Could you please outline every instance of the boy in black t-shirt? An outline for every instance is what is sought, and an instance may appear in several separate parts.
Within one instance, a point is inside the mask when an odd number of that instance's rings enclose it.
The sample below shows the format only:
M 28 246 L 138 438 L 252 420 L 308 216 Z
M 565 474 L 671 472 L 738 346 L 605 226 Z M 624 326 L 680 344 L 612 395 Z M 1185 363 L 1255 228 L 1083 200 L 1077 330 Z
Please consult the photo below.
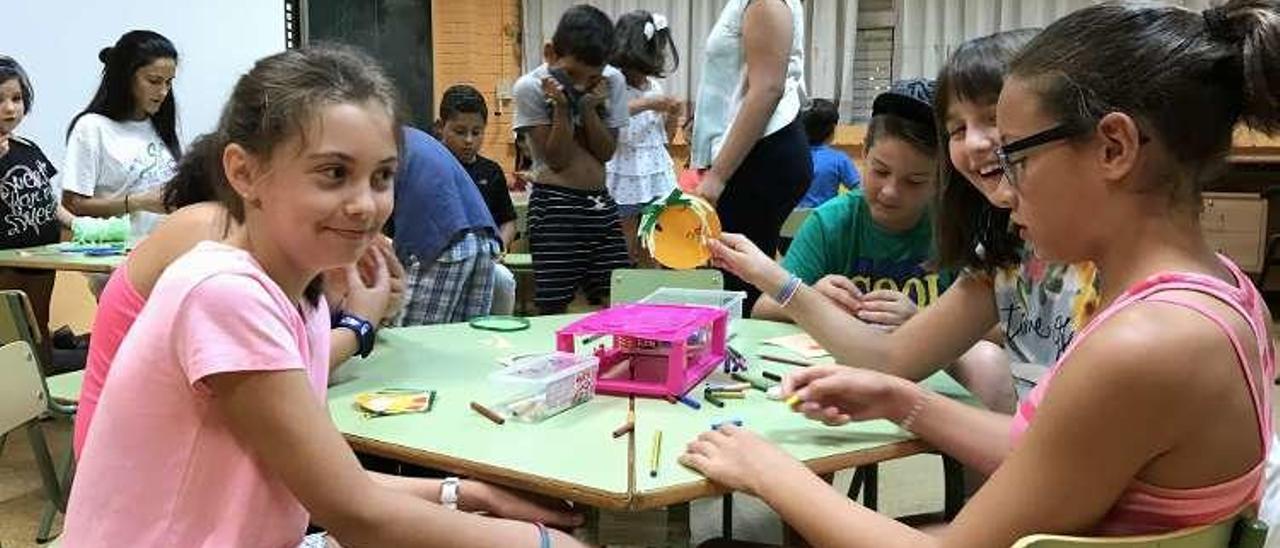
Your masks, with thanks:
M 463 166 L 477 186 L 498 229 L 504 253 L 508 250 L 516 234 L 516 212 L 509 193 L 504 172 L 497 163 L 480 155 L 487 123 L 487 107 L 483 95 L 470 85 L 454 85 L 445 91 L 440 101 L 439 114 L 435 129 L 441 140 Z M 495 267 L 495 292 L 492 310 L 493 314 L 510 314 L 514 307 L 515 280 L 511 272 L 502 265 L 498 263 Z

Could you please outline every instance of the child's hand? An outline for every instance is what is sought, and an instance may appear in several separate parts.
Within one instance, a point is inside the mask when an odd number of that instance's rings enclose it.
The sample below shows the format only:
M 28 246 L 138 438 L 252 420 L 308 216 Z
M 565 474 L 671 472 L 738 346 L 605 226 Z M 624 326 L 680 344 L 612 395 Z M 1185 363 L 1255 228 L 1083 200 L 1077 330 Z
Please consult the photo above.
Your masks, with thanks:
M 404 267 L 395 254 L 391 238 L 384 236 L 375 240 L 370 248 L 381 254 L 387 265 L 389 277 L 389 293 L 387 303 L 380 319 L 381 325 L 388 325 L 399 313 L 404 304 L 404 299 L 406 291 L 406 275 Z M 372 281 L 372 275 L 366 279 Z
M 563 107 L 568 106 L 568 97 L 564 90 L 562 85 L 554 78 L 550 76 L 547 76 L 542 78 L 542 90 L 545 98 L 558 107 Z
M 876 290 L 862 296 L 860 309 L 855 312 L 857 317 L 865 322 L 887 326 L 896 327 L 904 323 L 917 312 L 917 306 L 907 295 L 899 291 L 887 290 Z
M 712 255 L 713 265 L 727 270 L 764 291 L 772 293 L 771 288 L 765 288 L 770 282 L 780 287 L 788 278 L 790 274 L 770 257 L 766 255 L 747 238 L 739 234 L 723 233 L 719 239 L 708 241 L 708 247 Z
M 887 418 L 897 420 L 904 416 L 915 400 L 910 396 L 915 385 L 904 379 L 875 371 L 838 365 L 823 365 L 795 370 L 783 378 L 782 387 L 784 397 L 799 396 L 799 403 L 794 409 L 809 418 L 833 426 L 839 426 L 850 422 Z
M 851 315 L 856 315 L 860 308 L 863 295 L 851 279 L 837 274 L 829 274 L 820 279 L 812 286 L 816 291 L 826 297 Z
M 597 81 L 586 94 L 582 97 L 581 102 L 584 112 L 593 111 L 608 99 L 610 90 L 609 83 L 607 79 L 602 78 Z
M 390 271 L 387 260 L 381 251 L 371 245 L 357 263 L 325 272 L 326 285 L 332 283 L 336 286 L 345 288 L 345 294 L 339 302 L 342 310 L 371 322 L 379 321 L 387 309 L 391 291 Z
M 686 452 L 677 459 L 682 464 L 700 473 L 709 479 L 730 489 L 754 495 L 759 493 L 761 482 L 770 477 L 777 477 L 780 471 L 789 467 L 804 467 L 801 463 L 749 430 L 727 424 L 702 434 L 687 446 Z
M 539 522 L 552 527 L 563 528 L 572 528 L 582 525 L 584 517 L 564 501 L 511 490 L 494 485 L 476 481 L 466 481 L 459 491 L 468 503 L 459 507 L 469 511 L 483 511 L 495 516 L 529 522 Z
M 659 108 L 667 113 L 667 115 L 674 117 L 679 117 L 683 110 L 683 103 L 679 98 L 668 95 L 659 98 Z

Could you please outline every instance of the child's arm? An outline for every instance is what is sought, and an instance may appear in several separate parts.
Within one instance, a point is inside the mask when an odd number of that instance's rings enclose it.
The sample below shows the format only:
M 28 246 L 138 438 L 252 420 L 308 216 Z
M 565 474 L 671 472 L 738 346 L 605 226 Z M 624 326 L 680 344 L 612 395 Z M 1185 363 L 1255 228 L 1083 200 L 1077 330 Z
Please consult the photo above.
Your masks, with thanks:
M 852 503 L 813 476 L 803 465 L 748 430 L 730 426 L 701 435 L 680 459 L 717 482 L 758 495 L 814 546 L 924 546 L 969 547 L 1008 546 L 1025 535 L 1041 532 L 1075 534 L 1093 529 L 1135 479 L 1178 485 L 1199 476 L 1199 485 L 1237 476 L 1252 463 L 1265 458 L 1252 428 L 1256 427 L 1240 375 L 1224 375 L 1205 364 L 1232 366 L 1230 344 L 1197 313 L 1161 304 L 1142 304 L 1118 314 L 1074 350 L 1036 411 L 1035 424 L 940 538 L 923 537 Z M 931 394 L 912 403 L 912 386 L 878 391 L 885 398 L 901 400 L 886 415 L 901 423 L 913 415 L 913 432 L 930 423 L 961 433 L 970 425 L 954 423 L 950 404 Z M 806 414 L 839 423 L 876 416 L 854 412 L 843 416 L 821 407 L 832 404 L 810 390 L 820 381 L 816 380 L 800 390 Z M 1252 426 L 1208 455 L 1200 440 L 1217 421 L 1242 419 Z M 827 375 L 839 368 L 805 369 L 795 377 Z M 850 401 L 871 402 L 866 392 L 845 397 Z M 1224 405 L 1223 393 L 1243 406 Z
M 612 157 L 616 148 L 617 130 L 609 127 L 600 115 L 598 107 L 610 99 L 610 81 L 606 79 L 601 79 L 592 90 L 581 99 L 580 107 L 586 148 L 601 163 L 608 162 Z
M 546 77 L 541 81 L 543 94 L 552 104 L 551 122 L 549 126 L 540 126 L 531 128 L 529 143 L 535 154 L 541 157 L 552 170 L 558 171 L 567 168 L 571 160 L 574 147 L 574 129 L 567 97 L 561 88 L 560 84 L 550 77 Z
M 362 469 L 310 387 L 307 377 L 301 370 L 215 374 L 203 379 L 213 394 L 211 400 L 235 437 L 258 457 L 271 476 L 279 478 L 311 514 L 314 520 L 345 544 L 379 546 L 453 546 L 466 547 L 511 546 L 537 546 L 538 532 L 532 524 L 511 520 L 486 518 L 466 513 L 450 511 L 409 494 L 377 485 Z M 582 546 L 565 534 L 553 532 L 556 546 Z
M 504 252 L 509 251 L 512 242 L 514 241 L 516 233 L 516 225 L 515 220 L 506 222 L 499 226 L 499 235 L 501 239 Z
M 496 193 L 497 197 L 496 209 L 491 213 L 499 224 L 498 228 L 503 247 L 504 253 L 509 251 L 510 247 L 516 236 L 516 224 L 517 214 L 508 189 L 505 173 L 498 167 L 495 171 L 495 179 L 491 182 L 492 188 L 489 192 Z
M 958 358 L 978 341 L 998 320 L 994 304 L 993 286 L 988 278 L 963 275 L 931 304 L 893 332 L 887 334 L 852 317 L 842 308 L 814 289 L 802 284 L 787 307 L 790 316 L 841 363 L 878 370 L 913 380 L 926 378 Z M 724 234 L 720 240 L 713 240 L 710 246 L 717 263 L 757 287 L 765 294 L 777 294 L 791 274 L 739 234 Z
M 677 98 L 669 96 L 670 104 L 667 111 L 664 114 L 664 124 L 668 143 L 673 142 L 679 127 L 679 118 L 683 107 Z

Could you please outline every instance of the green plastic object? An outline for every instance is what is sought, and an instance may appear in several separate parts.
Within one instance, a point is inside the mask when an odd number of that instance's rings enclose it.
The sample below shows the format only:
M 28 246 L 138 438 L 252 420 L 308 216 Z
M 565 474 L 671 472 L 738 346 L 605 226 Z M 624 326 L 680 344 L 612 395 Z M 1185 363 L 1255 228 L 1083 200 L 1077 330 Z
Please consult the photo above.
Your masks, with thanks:
M 131 229 L 129 220 L 127 216 L 106 218 L 82 217 L 75 218 L 72 224 L 72 242 L 80 244 L 123 243 L 128 241 Z

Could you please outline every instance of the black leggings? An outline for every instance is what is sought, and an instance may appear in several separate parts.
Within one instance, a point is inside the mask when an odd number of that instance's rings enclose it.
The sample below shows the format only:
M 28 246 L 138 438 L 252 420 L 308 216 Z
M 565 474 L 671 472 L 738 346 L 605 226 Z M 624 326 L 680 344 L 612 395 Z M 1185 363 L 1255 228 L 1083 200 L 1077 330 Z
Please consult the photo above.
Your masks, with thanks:
M 812 159 L 805 133 L 798 119 L 784 128 L 758 141 L 733 175 L 728 181 L 717 205 L 717 212 L 724 231 L 743 234 L 767 255 L 773 257 L 777 252 L 782 225 L 808 189 L 813 174 Z M 759 290 L 725 270 L 724 274 L 726 289 L 746 291 L 748 296 L 743 310 L 749 312 L 760 294 Z

